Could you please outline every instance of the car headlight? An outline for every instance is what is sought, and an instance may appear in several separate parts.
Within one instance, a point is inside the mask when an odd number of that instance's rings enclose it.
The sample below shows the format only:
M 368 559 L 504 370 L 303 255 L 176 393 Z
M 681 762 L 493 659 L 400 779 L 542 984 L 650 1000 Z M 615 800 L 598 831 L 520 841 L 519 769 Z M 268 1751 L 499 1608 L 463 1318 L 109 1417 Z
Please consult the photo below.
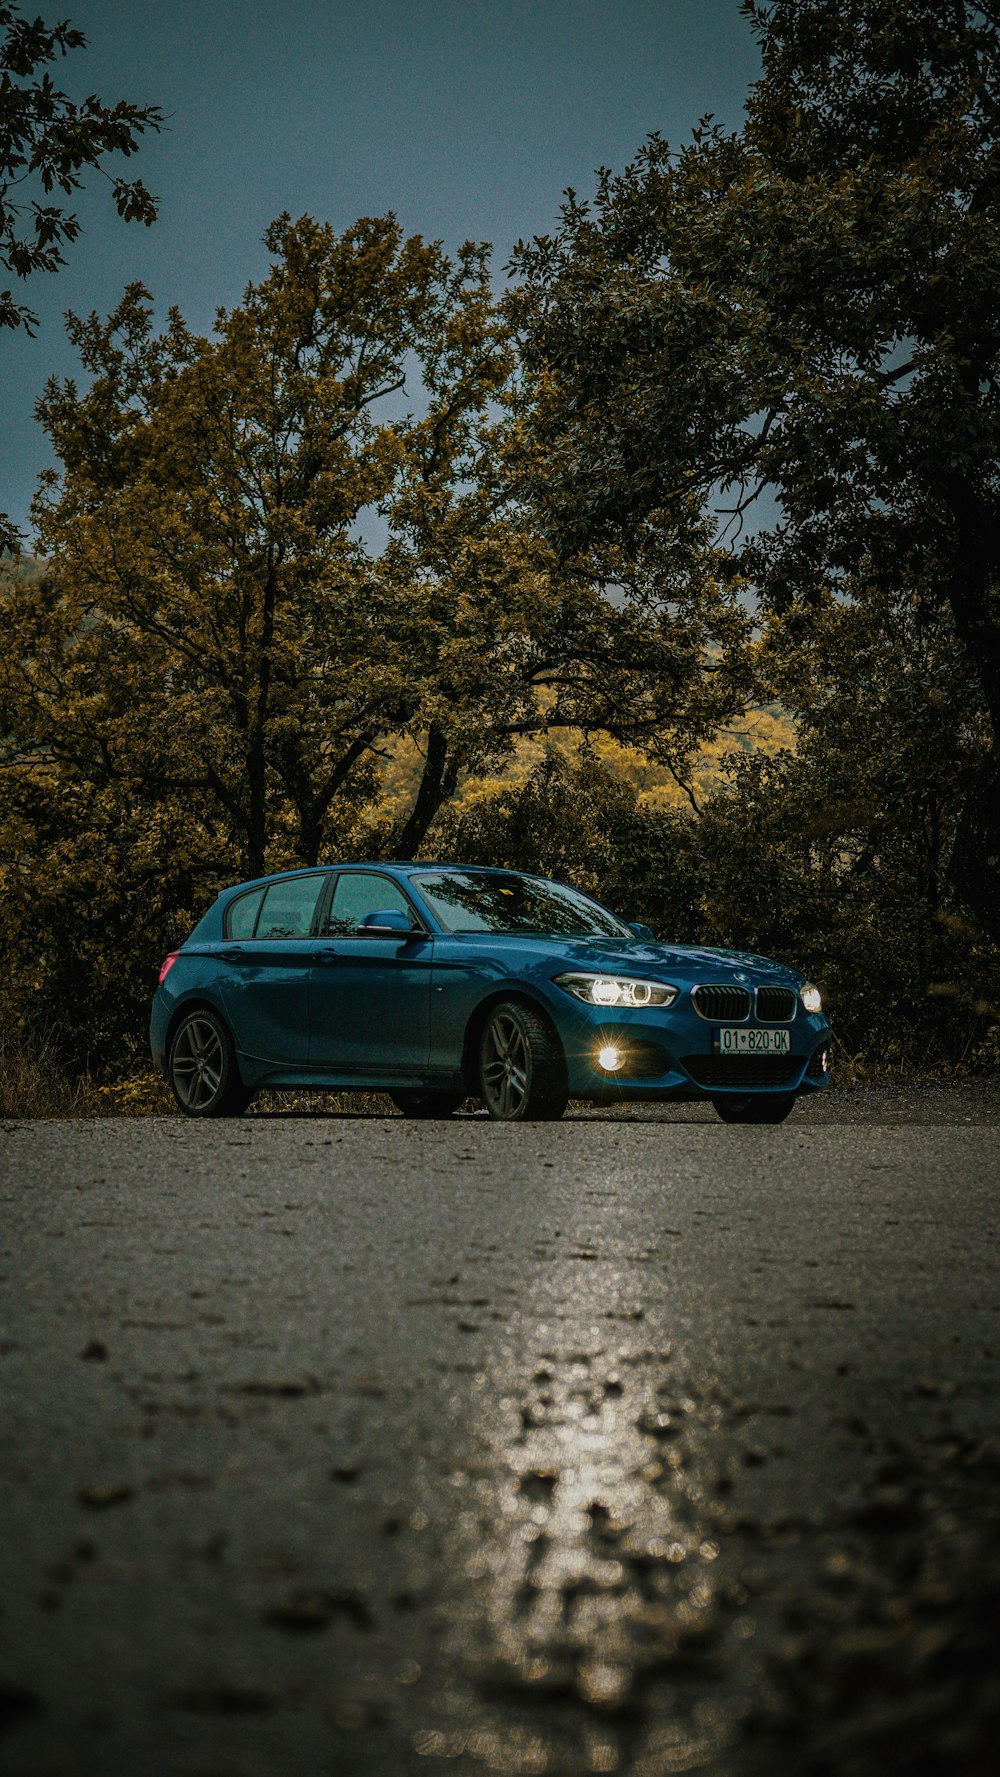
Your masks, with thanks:
M 822 996 L 818 987 L 809 982 L 805 982 L 800 989 L 800 997 L 805 1010 L 809 1013 L 818 1013 L 822 1007 Z
M 587 973 L 569 973 L 555 978 L 556 984 L 588 1005 L 610 1008 L 660 1006 L 670 1005 L 677 996 L 679 990 L 673 985 L 637 978 Z

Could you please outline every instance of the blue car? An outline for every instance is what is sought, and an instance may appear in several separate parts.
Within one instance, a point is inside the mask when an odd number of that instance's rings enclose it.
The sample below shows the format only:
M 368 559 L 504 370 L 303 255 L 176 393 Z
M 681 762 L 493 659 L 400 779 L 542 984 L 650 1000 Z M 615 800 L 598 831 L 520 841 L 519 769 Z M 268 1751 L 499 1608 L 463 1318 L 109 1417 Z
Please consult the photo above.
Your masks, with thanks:
M 198 1118 L 241 1114 L 257 1089 L 384 1090 L 410 1118 L 448 1117 L 471 1095 L 498 1120 L 552 1120 L 561 1116 L 570 1097 L 597 1103 L 708 1099 L 726 1122 L 779 1123 L 791 1112 L 797 1097 L 827 1087 L 830 1032 L 818 989 L 793 970 L 758 955 L 656 942 L 648 927 L 627 923 L 589 897 L 547 878 L 496 868 L 407 862 L 298 870 L 224 890 L 184 944 L 164 960 L 152 1010 L 150 1047 L 183 1113 Z

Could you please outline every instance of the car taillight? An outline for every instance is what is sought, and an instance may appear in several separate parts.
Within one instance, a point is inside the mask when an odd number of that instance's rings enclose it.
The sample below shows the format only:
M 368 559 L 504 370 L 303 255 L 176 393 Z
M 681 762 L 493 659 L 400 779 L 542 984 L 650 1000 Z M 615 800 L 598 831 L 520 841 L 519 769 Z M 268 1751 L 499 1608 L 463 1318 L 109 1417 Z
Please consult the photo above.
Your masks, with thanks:
M 160 968 L 159 975 L 159 984 L 162 984 L 173 965 L 177 959 L 180 951 L 173 951 L 166 956 Z

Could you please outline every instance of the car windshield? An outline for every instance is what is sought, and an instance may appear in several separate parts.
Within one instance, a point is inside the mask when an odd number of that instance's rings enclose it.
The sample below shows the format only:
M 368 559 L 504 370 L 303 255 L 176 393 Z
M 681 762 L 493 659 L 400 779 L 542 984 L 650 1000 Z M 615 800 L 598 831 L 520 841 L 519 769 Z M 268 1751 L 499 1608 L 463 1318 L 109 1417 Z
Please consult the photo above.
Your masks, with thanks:
M 603 908 L 567 886 L 542 878 L 532 878 L 509 872 L 448 870 L 421 873 L 410 878 L 445 930 L 451 933 L 489 932 L 551 934 L 569 936 L 635 938 L 630 927 Z

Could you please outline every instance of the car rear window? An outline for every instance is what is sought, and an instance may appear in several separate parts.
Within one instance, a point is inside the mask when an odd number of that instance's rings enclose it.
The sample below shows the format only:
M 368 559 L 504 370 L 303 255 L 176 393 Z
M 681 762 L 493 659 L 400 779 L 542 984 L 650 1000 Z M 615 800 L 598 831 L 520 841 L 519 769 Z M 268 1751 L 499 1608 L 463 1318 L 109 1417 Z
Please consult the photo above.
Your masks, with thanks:
M 252 937 L 257 916 L 264 893 L 263 888 L 259 888 L 239 897 L 231 903 L 227 911 L 226 922 L 226 935 L 233 939 L 248 939 Z

